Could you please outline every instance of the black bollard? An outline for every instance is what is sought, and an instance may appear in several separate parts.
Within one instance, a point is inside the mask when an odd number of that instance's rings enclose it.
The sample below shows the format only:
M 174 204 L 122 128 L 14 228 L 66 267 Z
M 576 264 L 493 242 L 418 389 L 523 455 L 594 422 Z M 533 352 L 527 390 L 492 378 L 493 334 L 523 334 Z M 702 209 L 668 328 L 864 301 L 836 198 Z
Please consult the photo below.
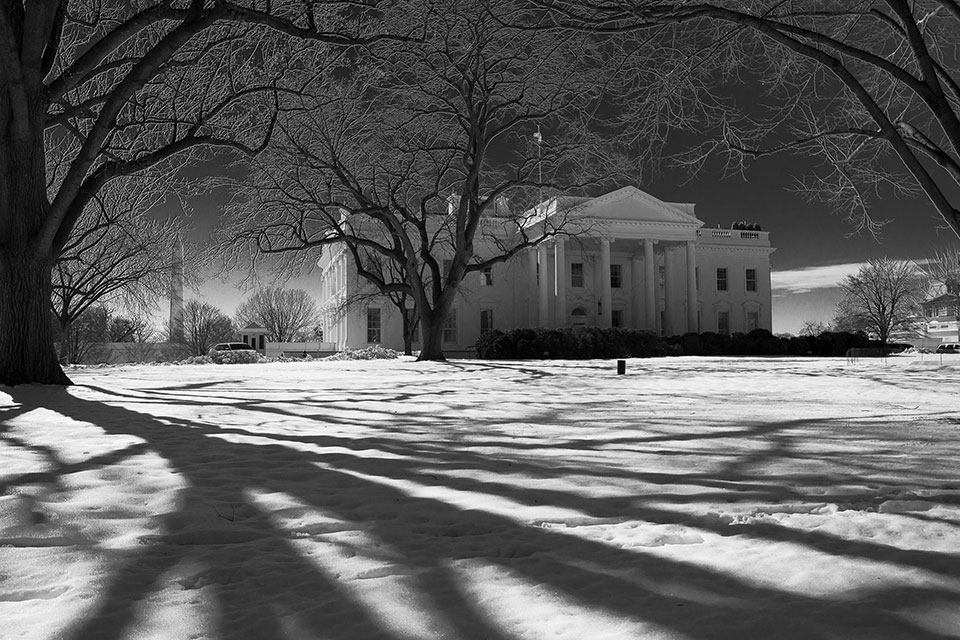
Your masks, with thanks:
M 626 361 L 622 359 L 617 360 L 617 375 L 624 375 L 626 370 Z

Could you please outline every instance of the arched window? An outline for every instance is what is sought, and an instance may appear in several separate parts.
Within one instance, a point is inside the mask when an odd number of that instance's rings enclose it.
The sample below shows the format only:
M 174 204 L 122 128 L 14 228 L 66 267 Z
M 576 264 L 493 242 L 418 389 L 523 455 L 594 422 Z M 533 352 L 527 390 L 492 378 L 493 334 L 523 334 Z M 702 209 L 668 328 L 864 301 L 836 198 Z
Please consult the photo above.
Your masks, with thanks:
M 571 326 L 582 326 L 586 325 L 587 321 L 587 314 L 584 308 L 580 307 L 577 307 L 572 310 L 571 315 Z

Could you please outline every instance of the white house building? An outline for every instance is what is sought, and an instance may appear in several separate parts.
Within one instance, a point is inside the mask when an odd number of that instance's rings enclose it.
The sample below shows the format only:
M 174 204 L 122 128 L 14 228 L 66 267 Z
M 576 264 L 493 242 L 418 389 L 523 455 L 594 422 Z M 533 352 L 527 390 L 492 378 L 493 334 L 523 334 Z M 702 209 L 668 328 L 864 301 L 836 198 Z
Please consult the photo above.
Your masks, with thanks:
M 494 329 L 506 330 L 523 327 L 567 327 L 580 325 L 648 329 L 665 336 L 693 332 L 744 333 L 756 328 L 771 329 L 770 246 L 769 234 L 756 228 L 709 229 L 695 216 L 693 204 L 666 203 L 632 186 L 592 198 L 560 197 L 539 206 L 545 216 L 564 214 L 581 232 L 558 236 L 479 273 L 468 273 L 444 330 L 444 351 L 453 354 L 469 354 L 481 333 Z M 359 297 L 356 293 L 368 285 L 358 281 L 351 256 L 343 247 L 330 247 L 318 262 L 321 272 L 321 304 L 325 339 L 341 348 L 361 348 L 375 343 L 399 350 L 403 346 L 401 311 L 383 296 Z M 482 223 L 482 231 L 506 227 L 496 213 Z M 485 243 L 477 237 L 477 255 L 484 256 Z

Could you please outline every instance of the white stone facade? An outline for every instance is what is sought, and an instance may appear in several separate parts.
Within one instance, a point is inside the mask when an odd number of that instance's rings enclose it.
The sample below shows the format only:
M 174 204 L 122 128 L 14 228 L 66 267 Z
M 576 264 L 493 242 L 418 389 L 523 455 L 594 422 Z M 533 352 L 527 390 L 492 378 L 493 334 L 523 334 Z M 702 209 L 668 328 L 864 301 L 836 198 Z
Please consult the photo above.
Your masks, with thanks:
M 690 204 L 667 204 L 631 186 L 594 198 L 561 198 L 544 204 L 548 216 L 561 211 L 577 224 L 578 233 L 558 236 L 492 267 L 488 273 L 469 273 L 461 287 L 444 339 L 445 352 L 469 354 L 482 331 L 525 327 L 614 326 L 651 330 L 663 335 L 710 331 L 723 333 L 746 332 L 756 328 L 771 330 L 770 245 L 768 231 L 704 228 Z M 403 344 L 400 311 L 385 298 L 374 296 L 358 300 L 344 309 L 344 300 L 355 300 L 364 283 L 358 283 L 350 254 L 334 246 L 320 259 L 324 339 L 342 348 L 361 348 L 374 343 L 401 350 Z M 478 255 L 484 258 L 484 242 L 476 241 Z M 489 218 L 489 227 L 498 226 L 497 218 Z

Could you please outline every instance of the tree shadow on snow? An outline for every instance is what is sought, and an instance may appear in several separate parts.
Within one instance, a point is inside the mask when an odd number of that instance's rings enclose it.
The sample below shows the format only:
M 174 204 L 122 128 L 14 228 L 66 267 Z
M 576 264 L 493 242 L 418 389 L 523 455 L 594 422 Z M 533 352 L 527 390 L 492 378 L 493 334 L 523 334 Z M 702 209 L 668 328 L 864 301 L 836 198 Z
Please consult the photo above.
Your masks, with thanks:
M 398 640 L 409 635 L 378 613 L 371 600 L 329 570 L 309 549 L 322 553 L 373 554 L 365 560 L 383 569 L 370 577 L 394 576 L 407 587 L 408 606 L 429 612 L 428 637 L 505 640 L 516 637 L 473 590 L 460 569 L 463 562 L 479 562 L 520 577 L 536 591 L 622 620 L 652 623 L 686 638 L 948 638 L 900 614 L 911 606 L 938 604 L 960 607 L 960 594 L 940 587 L 881 586 L 838 597 L 816 597 L 773 588 L 707 566 L 580 537 L 537 522 L 521 522 L 496 512 L 465 508 L 406 487 L 477 493 L 533 506 L 545 505 L 569 509 L 598 521 L 681 525 L 724 536 L 739 536 L 800 545 L 829 555 L 897 563 L 953 577 L 960 575 L 960 559 L 951 554 L 903 550 L 879 543 L 844 539 L 819 531 L 802 531 L 761 521 L 739 524 L 683 511 L 691 496 L 714 500 L 718 491 L 734 498 L 824 501 L 823 495 L 804 496 L 804 482 L 824 486 L 825 477 L 771 478 L 756 471 L 775 458 L 797 455 L 785 434 L 802 423 L 745 426 L 735 437 L 756 438 L 767 446 L 748 456 L 736 456 L 717 471 L 675 474 L 603 469 L 575 462 L 549 464 L 529 458 L 522 447 L 511 450 L 511 438 L 500 437 L 462 444 L 419 441 L 388 427 L 357 439 L 323 432 L 344 419 L 315 409 L 308 416 L 249 400 L 228 403 L 241 411 L 254 411 L 272 420 L 305 421 L 313 427 L 310 435 L 258 433 L 205 421 L 153 416 L 120 405 L 134 401 L 156 407 L 187 402 L 208 407 L 213 418 L 223 403 L 184 398 L 168 389 L 125 393 L 94 389 L 115 399 L 97 403 L 61 390 L 17 389 L 10 393 L 25 411 L 44 405 L 74 420 L 96 424 L 108 434 L 140 437 L 145 443 L 75 465 L 58 463 L 42 479 L 51 482 L 77 470 L 110 465 L 148 449 L 163 458 L 184 483 L 175 511 L 157 515 L 160 534 L 142 538 L 140 547 L 119 553 L 95 608 L 64 635 L 69 639 L 119 639 L 139 624 L 152 593 L 169 586 L 173 569 L 180 567 L 178 588 L 212 595 L 212 607 L 195 598 L 191 606 L 204 608 L 222 638 L 324 637 Z M 650 486 L 687 486 L 687 495 L 592 497 L 546 485 L 517 486 L 509 476 L 549 480 L 573 473 L 620 477 L 648 490 Z M 304 513 L 320 513 L 339 529 L 375 542 L 357 545 L 278 523 L 254 496 L 281 494 L 303 505 Z M 412 408 L 395 418 L 401 423 L 432 420 Z M 460 471 L 500 473 L 503 481 L 484 480 Z M 39 477 L 6 479 L 3 490 Z M 642 447 L 663 442 L 640 439 L 628 445 Z M 408 400 L 402 392 L 394 397 L 399 405 Z M 573 459 L 579 443 L 569 441 Z

